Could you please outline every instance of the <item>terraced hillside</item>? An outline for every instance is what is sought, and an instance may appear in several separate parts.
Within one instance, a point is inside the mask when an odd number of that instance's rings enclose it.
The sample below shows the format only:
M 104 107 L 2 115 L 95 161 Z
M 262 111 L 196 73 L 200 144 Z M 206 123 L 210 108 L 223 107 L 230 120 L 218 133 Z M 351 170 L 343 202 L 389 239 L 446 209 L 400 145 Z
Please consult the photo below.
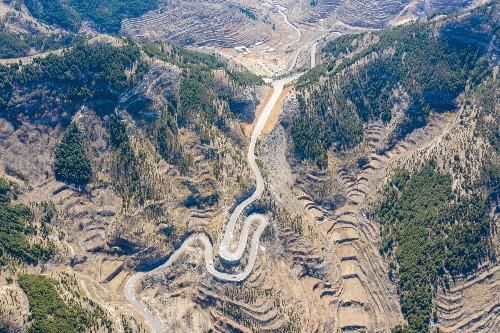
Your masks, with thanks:
M 270 22 L 262 22 L 263 18 L 254 9 L 236 5 L 232 2 L 222 0 L 220 1 L 199 1 L 175 2 L 155 11 L 150 12 L 138 18 L 125 20 L 122 24 L 122 31 L 126 34 L 135 38 L 149 40 L 165 40 L 184 45 L 202 46 L 206 45 L 230 48 L 240 46 L 250 47 L 258 42 L 268 42 L 272 28 Z
M 369 1 L 350 0 L 346 1 L 343 1 L 336 9 L 334 14 L 337 19 L 349 25 L 359 27 L 372 27 L 377 28 L 385 26 L 388 22 L 399 14 L 409 2 L 408 0 L 395 0 Z
M 306 74 L 298 84 L 299 92 L 291 101 L 282 122 L 293 145 L 291 164 L 296 177 L 290 179 L 288 186 L 294 185 L 297 198 L 338 248 L 342 261 L 339 267 L 344 288 L 338 308 L 339 328 L 349 330 L 354 328 L 381 329 L 402 311 L 405 325 L 416 331 L 426 331 L 430 322 L 448 331 L 495 331 L 498 303 L 491 296 L 482 303 L 474 295 L 479 288 L 486 288 L 492 296 L 497 293 L 495 252 L 499 245 L 495 227 L 498 223 L 498 192 L 491 171 L 498 167 L 498 140 L 491 132 L 498 124 L 498 94 L 490 90 L 498 83 L 496 57 L 498 46 L 495 37 L 496 8 L 494 4 L 455 18 L 438 20 L 424 25 L 414 25 L 385 32 L 342 37 L 325 47 L 322 66 Z M 473 231 L 450 231 L 450 237 L 459 237 L 448 245 L 434 245 L 447 247 L 444 268 L 438 268 L 432 287 L 436 295 L 427 306 L 412 298 L 411 289 L 407 290 L 404 272 L 412 271 L 409 282 L 420 274 L 403 261 L 409 256 L 411 262 L 419 261 L 413 256 L 418 245 L 410 245 L 410 252 L 403 252 L 409 230 L 393 220 L 387 226 L 387 216 L 381 217 L 377 207 L 392 194 L 386 183 L 401 169 L 415 175 L 430 161 L 450 179 L 447 194 L 462 204 L 450 203 L 450 215 L 461 216 L 468 197 L 479 209 L 466 208 L 467 217 L 453 217 L 464 229 L 484 223 L 484 232 L 476 235 Z M 391 70 L 391 63 L 397 58 L 401 40 L 407 46 L 421 43 L 406 38 L 407 34 L 422 34 L 430 28 L 447 43 L 446 52 L 460 52 L 471 61 L 470 54 L 478 56 L 476 69 L 467 73 L 467 65 L 462 60 L 460 68 L 448 70 L 464 77 L 460 88 L 454 94 L 444 86 L 446 71 L 441 72 L 439 88 L 432 86 L 432 76 L 425 82 L 419 81 L 420 74 L 406 80 L 405 70 L 400 66 L 397 73 Z M 412 69 L 438 63 L 450 55 L 433 53 L 439 48 L 435 43 L 436 49 L 424 51 L 426 59 L 412 64 Z M 404 61 L 408 64 L 415 60 L 407 48 Z M 473 239 L 460 238 L 461 232 L 467 232 Z M 452 223 L 442 213 L 440 223 Z M 397 234 L 398 228 L 404 228 L 401 240 Z M 477 19 L 484 23 L 479 31 L 476 24 Z M 395 294 L 397 289 L 401 303 L 401 311 Z M 466 298 L 476 300 L 473 304 L 467 304 Z M 425 317 L 421 323 L 417 319 L 420 315 Z M 411 223 L 418 223 L 415 215 Z M 473 250 L 480 245 L 481 251 Z
M 444 14 L 456 11 L 465 8 L 474 2 L 470 0 L 458 0 L 452 1 L 434 0 L 426 1 L 423 6 L 426 13 L 431 14 Z
M 414 20 L 429 15 L 454 13 L 473 5 L 474 1 L 466 0 L 456 0 L 452 1 L 440 0 L 427 1 L 413 0 L 385 0 L 381 1 L 339 0 L 319 0 L 306 3 L 296 2 L 292 2 L 288 5 L 293 11 L 296 18 L 306 24 L 318 24 L 324 28 L 332 25 L 338 29 L 347 27 L 368 28 L 382 28 L 387 27 L 397 22 L 400 17 L 405 17 Z

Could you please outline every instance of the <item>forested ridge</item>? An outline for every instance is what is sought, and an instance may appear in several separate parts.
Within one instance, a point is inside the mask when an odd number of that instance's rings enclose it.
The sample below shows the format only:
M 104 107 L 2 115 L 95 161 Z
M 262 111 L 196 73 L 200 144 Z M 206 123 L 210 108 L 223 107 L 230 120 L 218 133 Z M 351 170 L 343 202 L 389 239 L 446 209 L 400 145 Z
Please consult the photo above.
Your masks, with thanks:
M 321 167 L 326 167 L 326 151 L 332 147 L 339 152 L 359 145 L 363 138 L 363 125 L 371 120 L 381 120 L 388 124 L 394 115 L 392 108 L 395 103 L 393 94 L 396 89 L 402 89 L 409 97 L 411 102 L 397 126 L 388 145 L 392 145 L 415 129 L 425 125 L 430 112 L 452 111 L 456 108 L 455 100 L 468 84 L 477 85 L 491 70 L 488 52 L 494 36 L 499 33 L 495 22 L 495 3 L 481 8 L 461 18 L 450 18 L 438 23 L 417 23 L 375 33 L 371 42 L 362 41 L 367 35 L 345 36 L 331 42 L 324 49 L 324 64 L 305 76 L 297 85 L 301 90 L 299 101 L 299 113 L 292 118 L 290 131 L 295 145 L 296 155 L 301 159 L 312 160 Z M 349 57 L 343 57 L 358 48 L 354 42 L 371 44 Z M 312 133 L 316 133 L 314 140 L 310 140 Z
M 116 47 L 106 44 L 95 44 L 79 43 L 61 55 L 50 55 L 45 58 L 36 58 L 32 64 L 22 65 L 0 66 L 0 114 L 6 118 L 15 122 L 22 119 L 38 119 L 38 121 L 49 118 L 61 119 L 62 108 L 69 116 L 84 103 L 94 103 L 97 109 L 109 112 L 116 107 L 120 94 L 130 87 L 136 78 L 127 76 L 126 71 L 137 65 L 137 76 L 145 69 L 144 64 L 140 63 L 140 52 L 138 47 L 132 44 Z M 53 116 L 59 114 L 58 118 Z
M 140 112 L 152 111 L 155 116 L 151 119 L 140 120 L 138 124 L 145 125 L 159 155 L 171 164 L 177 165 L 182 173 L 188 173 L 192 163 L 191 157 L 183 152 L 178 135 L 179 128 L 185 127 L 196 131 L 204 143 L 209 143 L 212 127 L 225 131 L 229 120 L 236 118 L 228 106 L 234 94 L 250 86 L 262 84 L 261 78 L 241 69 L 231 67 L 222 59 L 211 54 L 200 53 L 165 44 L 152 44 L 138 45 L 126 40 L 124 45 L 119 47 L 100 43 L 78 43 L 60 55 L 51 55 L 45 58 L 36 59 L 33 64 L 5 66 L 0 66 L 0 90 L 4 92 L 0 101 L 0 114 L 15 124 L 32 121 L 64 126 L 82 106 L 89 107 L 102 116 L 111 116 L 107 121 L 114 161 L 112 173 L 115 190 L 128 202 L 133 198 L 143 201 L 151 195 L 151 190 L 140 176 L 141 163 L 132 146 L 125 126 L 115 114 L 116 110 L 129 111 L 132 117 L 140 118 L 133 107 L 129 107 L 126 94 L 147 83 L 145 76 L 149 70 L 149 59 L 159 59 L 180 69 L 180 76 L 175 90 L 165 92 L 165 106 L 160 108 L 152 102 L 141 102 Z M 67 129 L 55 150 L 54 172 L 57 179 L 73 185 L 84 186 L 90 182 L 92 177 L 92 167 L 85 148 L 83 135 L 73 123 Z M 143 95 L 142 100 L 150 98 Z
M 223 129 L 227 121 L 235 115 L 228 109 L 228 104 L 237 92 L 249 86 L 257 86 L 263 84 L 262 78 L 242 68 L 235 69 L 230 66 L 220 57 L 213 54 L 200 53 L 174 46 L 158 43 L 149 43 L 144 46 L 144 50 L 148 55 L 174 64 L 183 69 L 183 73 L 176 105 L 172 105 L 175 110 L 175 117 L 180 127 L 194 127 L 201 131 L 208 125 L 215 125 Z
M 182 174 L 188 172 L 192 162 L 191 157 L 183 153 L 178 136 L 179 128 L 188 128 L 197 132 L 204 143 L 208 143 L 214 127 L 226 131 L 229 122 L 237 116 L 230 109 L 229 104 L 238 92 L 262 83 L 261 78 L 245 70 L 230 65 L 222 59 L 213 55 L 186 50 L 167 44 L 136 44 L 128 40 L 123 40 L 122 47 L 101 43 L 77 43 L 60 55 L 50 55 L 45 58 L 36 58 L 32 64 L 0 66 L 0 115 L 18 126 L 25 122 L 32 122 L 67 126 L 74 114 L 83 107 L 93 109 L 97 114 L 106 118 L 116 161 L 113 172 L 116 189 L 127 201 L 134 197 L 144 201 L 150 191 L 141 191 L 140 164 L 132 148 L 127 132 L 116 113 L 127 110 L 131 116 L 138 119 L 138 125 L 144 125 L 157 151 L 167 162 L 178 166 Z M 92 180 L 92 170 L 81 133 L 76 125 L 72 124 L 67 129 L 55 150 L 54 172 L 57 179 L 73 185 L 84 186 Z M 179 77 L 175 84 L 177 88 L 164 92 L 162 106 L 153 102 L 149 96 L 138 96 L 140 107 L 132 106 L 128 99 L 135 96 L 133 92 L 148 84 L 151 59 L 158 59 L 178 69 Z M 148 119 L 140 118 L 139 113 L 151 112 L 154 116 Z M 169 70 L 157 69 L 152 76 Z
M 262 80 L 257 76 L 245 70 L 232 69 L 221 59 L 213 55 L 195 52 L 172 46 L 162 47 L 155 44 L 138 45 L 126 40 L 125 45 L 118 47 L 103 43 L 88 43 L 78 42 L 61 55 L 50 55 L 45 58 L 36 58 L 33 63 L 22 65 L 0 66 L 0 114 L 15 122 L 22 119 L 39 119 L 50 118 L 56 113 L 62 114 L 62 108 L 69 115 L 82 105 L 87 103 L 101 113 L 109 113 L 119 106 L 119 97 L 137 84 L 148 70 L 148 65 L 141 56 L 141 50 L 151 57 L 160 59 L 183 69 L 183 78 L 181 82 L 180 96 L 179 121 L 186 121 L 189 113 L 202 113 L 205 119 L 211 123 L 229 113 L 219 110 L 217 116 L 214 112 L 222 107 L 215 104 L 214 99 L 221 99 L 227 102 L 232 96 L 232 92 L 215 83 L 214 70 L 224 70 L 228 80 L 236 90 L 242 87 L 262 84 Z
M 89 21 L 100 31 L 116 33 L 121 29 L 121 21 L 127 18 L 132 18 L 137 17 L 149 11 L 157 8 L 158 4 L 158 0 L 131 0 L 127 1 L 115 0 L 104 1 L 88 0 L 71 0 L 67 1 L 59 0 L 23 0 L 32 15 L 38 19 L 49 24 L 54 24 L 71 31 L 77 31 L 84 20 Z

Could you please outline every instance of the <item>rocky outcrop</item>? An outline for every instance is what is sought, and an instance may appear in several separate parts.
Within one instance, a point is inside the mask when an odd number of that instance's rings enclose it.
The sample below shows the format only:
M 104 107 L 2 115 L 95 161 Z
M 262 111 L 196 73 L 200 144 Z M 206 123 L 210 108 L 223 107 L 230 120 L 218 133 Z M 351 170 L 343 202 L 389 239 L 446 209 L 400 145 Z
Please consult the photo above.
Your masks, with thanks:
M 156 119 L 165 110 L 170 108 L 172 102 L 175 103 L 176 96 L 178 89 L 181 73 L 179 68 L 167 64 L 159 61 L 155 61 L 143 79 L 129 91 L 121 97 L 120 102 L 121 106 L 127 110 L 135 119 L 150 121 Z
M 256 101 L 255 97 L 248 93 L 242 94 L 235 96 L 231 99 L 229 103 L 230 109 L 238 118 L 240 120 L 247 123 L 251 123 L 255 118 L 256 106 Z

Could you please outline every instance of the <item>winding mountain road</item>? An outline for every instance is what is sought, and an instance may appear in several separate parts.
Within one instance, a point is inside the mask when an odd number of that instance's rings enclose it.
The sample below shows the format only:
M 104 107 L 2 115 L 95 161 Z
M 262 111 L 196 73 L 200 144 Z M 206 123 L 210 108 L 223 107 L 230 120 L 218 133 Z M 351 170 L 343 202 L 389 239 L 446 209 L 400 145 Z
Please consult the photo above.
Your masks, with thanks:
M 296 75 L 272 82 L 273 92 L 258 119 L 252 132 L 247 155 L 248 164 L 256 179 L 256 188 L 252 195 L 239 204 L 232 213 L 226 226 L 223 238 L 219 247 L 218 255 L 223 263 L 234 265 L 239 264 L 247 246 L 252 226 L 257 224 L 249 244 L 247 265 L 239 273 L 228 273 L 217 270 L 214 265 L 214 252 L 212 243 L 206 234 L 198 233 L 191 235 L 169 258 L 164 264 L 148 272 L 137 272 L 128 280 L 124 288 L 124 292 L 127 299 L 144 318 L 146 322 L 155 333 L 160 333 L 164 332 L 161 322 L 156 315 L 149 310 L 145 304 L 141 302 L 136 293 L 138 283 L 147 276 L 169 268 L 183 253 L 188 248 L 200 244 L 204 249 L 204 258 L 206 270 L 218 280 L 229 282 L 242 282 L 252 273 L 256 260 L 261 236 L 268 224 L 268 218 L 262 214 L 253 214 L 245 218 L 238 242 L 234 244 L 234 235 L 238 220 L 246 208 L 261 197 L 264 190 L 264 179 L 256 162 L 255 153 L 255 147 L 273 109 L 278 102 L 286 85 L 301 75 Z M 293 44 L 299 43 L 302 38 L 302 33 L 299 28 L 290 22 L 286 13 L 279 10 L 285 21 L 297 34 L 297 39 Z M 296 51 L 287 72 L 291 72 L 295 66 L 300 53 L 306 45 Z
M 294 80 L 298 75 L 273 82 L 273 93 L 261 113 L 253 130 L 247 156 L 249 165 L 256 179 L 256 189 L 252 195 L 237 206 L 232 213 L 226 226 L 225 232 L 219 250 L 219 255 L 223 262 L 234 264 L 239 263 L 247 245 L 251 226 L 258 223 L 249 244 L 248 263 L 240 273 L 229 273 L 218 271 L 214 265 L 214 259 L 213 246 L 207 235 L 199 233 L 191 235 L 170 257 L 164 264 L 146 273 L 140 272 L 134 274 L 127 282 L 124 288 L 124 292 L 127 299 L 144 318 L 146 322 L 155 333 L 164 332 L 160 321 L 138 298 L 136 294 L 137 284 L 146 276 L 166 269 L 174 263 L 186 249 L 197 244 L 202 245 L 204 249 L 204 258 L 207 271 L 217 279 L 229 282 L 240 282 L 245 280 L 252 272 L 256 259 L 259 246 L 260 238 L 268 223 L 267 216 L 260 214 L 253 214 L 245 218 L 237 245 L 233 249 L 234 232 L 238 219 L 247 207 L 261 196 L 264 190 L 264 180 L 255 158 L 255 148 L 259 137 L 273 109 L 280 97 L 286 84 Z

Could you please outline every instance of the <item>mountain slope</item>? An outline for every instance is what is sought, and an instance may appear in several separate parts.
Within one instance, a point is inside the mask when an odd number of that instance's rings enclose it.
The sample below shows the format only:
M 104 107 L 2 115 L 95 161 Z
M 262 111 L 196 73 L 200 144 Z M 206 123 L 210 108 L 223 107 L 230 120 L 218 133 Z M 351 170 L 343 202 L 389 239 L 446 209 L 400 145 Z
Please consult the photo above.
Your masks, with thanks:
M 498 95 L 494 87 L 498 87 L 498 25 L 497 4 L 493 3 L 464 14 L 409 25 L 380 32 L 341 36 L 325 45 L 321 65 L 305 74 L 297 85 L 296 101 L 282 120 L 291 142 L 291 166 L 296 175 L 297 198 L 308 197 L 306 206 L 316 206 L 319 214 L 316 219 L 338 245 L 339 249 L 350 248 L 349 260 L 363 272 L 358 278 L 368 297 L 349 295 L 342 299 L 347 309 L 339 308 L 339 316 L 364 312 L 370 317 L 376 317 L 378 303 L 376 292 L 393 289 L 384 276 L 372 273 L 373 267 L 381 267 L 397 288 L 405 321 L 397 330 L 426 332 L 431 323 L 445 328 L 460 324 L 464 327 L 474 327 L 471 312 L 449 316 L 441 302 L 452 302 L 448 296 L 433 297 L 438 291 L 446 295 L 450 284 L 481 274 L 484 270 L 496 268 L 498 208 L 497 170 L 499 141 L 494 128 L 498 128 Z M 360 313 L 358 321 L 345 324 L 344 329 L 359 327 L 373 328 L 374 322 L 363 318 Z M 485 322 L 484 332 L 495 327 L 491 312 L 477 314 Z M 490 300 L 486 308 L 497 309 L 496 301 Z M 346 276 L 343 281 L 346 287 L 352 282 Z M 496 292 L 492 281 L 491 292 Z
M 194 0 L 186 2 L 122 2 L 15 0 L 0 5 L 0 53 L 0 162 L 0 331 L 14 332 L 278 332 L 480 332 L 497 332 L 500 304 L 498 252 L 499 181 L 498 4 L 494 2 L 462 13 L 424 18 L 468 6 L 470 1 L 283 1 L 276 3 Z M 269 85 L 235 61 L 272 74 L 319 64 L 303 75 L 294 73 Z M 157 39 L 203 47 L 188 49 Z M 221 250 L 229 260 L 213 255 Z M 417 22 L 391 27 L 421 17 Z
M 0 66 L 2 101 L 0 107 L 0 140 L 2 184 L 2 198 L 12 198 L 7 185 L 16 189 L 16 202 L 26 206 L 3 205 L 2 224 L 6 222 L 5 238 L 14 245 L 2 249 L 2 268 L 11 270 L 2 274 L 2 290 L 19 277 L 19 269 L 40 275 L 42 267 L 55 276 L 77 272 L 76 283 L 92 301 L 88 315 L 74 319 L 79 322 L 101 318 L 110 329 L 124 332 L 125 326 L 137 332 L 141 318 L 129 314 L 125 304 L 114 310 L 108 302 L 121 301 L 120 283 L 128 276 L 130 267 L 149 267 L 163 260 L 185 235 L 195 230 L 216 234 L 226 206 L 251 187 L 242 175 L 250 173 L 241 157 L 243 134 L 237 122 L 239 118 L 253 120 L 261 82 L 260 78 L 216 56 L 185 50 L 169 44 L 138 45 L 115 37 L 110 43 L 97 42 L 77 43 L 61 53 L 33 59 L 30 63 Z M 27 326 L 60 327 L 59 317 L 48 323 L 42 317 L 30 318 Z M 103 328 L 82 323 L 90 331 Z M 31 312 L 36 311 L 29 296 Z M 0 310 L 11 311 L 8 305 Z M 15 235 L 9 228 L 19 230 Z M 107 286 L 103 292 L 101 283 Z

